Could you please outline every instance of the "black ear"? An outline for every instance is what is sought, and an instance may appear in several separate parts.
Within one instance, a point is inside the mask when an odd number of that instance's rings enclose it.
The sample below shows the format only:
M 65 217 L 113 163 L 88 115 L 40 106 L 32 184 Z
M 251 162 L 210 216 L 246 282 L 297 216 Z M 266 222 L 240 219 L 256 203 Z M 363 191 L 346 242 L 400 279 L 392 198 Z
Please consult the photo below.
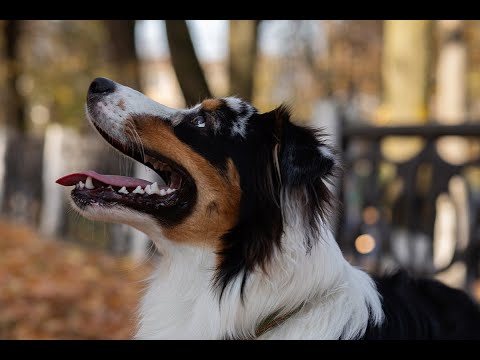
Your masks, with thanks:
M 337 208 L 335 200 L 326 183 L 334 173 L 337 167 L 337 161 L 332 148 L 325 143 L 325 136 L 320 130 L 296 125 L 291 122 L 288 108 L 281 106 L 277 111 L 277 135 L 279 142 L 278 160 L 281 177 L 282 216 L 285 222 L 300 220 L 303 224 L 302 228 L 305 233 L 305 246 L 308 252 L 321 237 L 321 228 L 332 225 L 332 212 Z
M 281 126 L 279 133 L 280 142 L 278 158 L 283 185 L 294 187 L 313 183 L 332 174 L 336 162 L 333 150 L 323 140 L 324 137 L 319 130 L 300 126 L 293 124 L 290 120 L 290 114 L 287 108 L 283 106 L 275 110 L 277 113 L 277 126 Z

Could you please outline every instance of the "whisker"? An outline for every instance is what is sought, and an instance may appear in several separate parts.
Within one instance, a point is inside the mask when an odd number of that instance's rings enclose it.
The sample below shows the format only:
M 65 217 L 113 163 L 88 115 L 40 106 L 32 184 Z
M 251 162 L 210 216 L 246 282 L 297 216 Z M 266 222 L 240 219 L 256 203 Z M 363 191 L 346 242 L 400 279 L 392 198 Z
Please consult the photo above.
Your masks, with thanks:
M 126 132 L 133 144 L 132 149 L 132 156 L 134 153 L 135 147 L 141 155 L 144 160 L 145 157 L 144 146 L 138 133 L 134 127 L 132 126 L 126 126 L 125 128 Z

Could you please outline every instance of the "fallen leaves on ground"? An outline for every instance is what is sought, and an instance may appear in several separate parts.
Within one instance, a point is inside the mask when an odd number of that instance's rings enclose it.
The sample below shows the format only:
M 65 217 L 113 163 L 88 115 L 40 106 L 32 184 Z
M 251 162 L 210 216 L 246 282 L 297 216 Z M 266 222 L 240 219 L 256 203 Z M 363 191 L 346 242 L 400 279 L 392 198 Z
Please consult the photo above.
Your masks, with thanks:
M 42 239 L 31 229 L 20 225 L 0 221 L 0 339 L 130 339 L 134 331 L 137 306 L 145 284 L 142 280 L 147 277 L 150 268 L 145 264 L 139 264 L 130 259 L 111 256 L 101 252 L 84 249 L 69 243 Z

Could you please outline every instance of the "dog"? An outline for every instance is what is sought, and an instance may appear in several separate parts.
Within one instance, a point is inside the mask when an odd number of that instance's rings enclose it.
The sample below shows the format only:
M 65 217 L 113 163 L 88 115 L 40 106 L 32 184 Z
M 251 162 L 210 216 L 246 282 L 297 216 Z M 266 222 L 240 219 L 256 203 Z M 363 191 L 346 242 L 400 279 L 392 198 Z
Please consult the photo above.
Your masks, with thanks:
M 188 109 L 178 110 L 159 104 L 137 91 L 105 78 L 96 78 L 87 91 L 86 112 L 89 122 L 108 143 L 122 153 L 144 164 L 162 177 L 163 183 L 86 171 L 67 175 L 56 181 L 63 186 L 75 186 L 71 193 L 72 204 L 79 213 L 89 219 L 127 224 L 140 230 L 149 236 L 161 254 L 140 305 L 136 339 L 480 339 L 480 310 L 466 293 L 427 279 L 416 279 L 402 272 L 383 278 L 374 278 L 347 262 L 337 244 L 330 226 L 333 212 L 339 207 L 327 185 L 339 166 L 337 156 L 321 131 L 292 123 L 289 108 L 283 105 L 272 111 L 264 113 L 237 97 L 208 99 Z

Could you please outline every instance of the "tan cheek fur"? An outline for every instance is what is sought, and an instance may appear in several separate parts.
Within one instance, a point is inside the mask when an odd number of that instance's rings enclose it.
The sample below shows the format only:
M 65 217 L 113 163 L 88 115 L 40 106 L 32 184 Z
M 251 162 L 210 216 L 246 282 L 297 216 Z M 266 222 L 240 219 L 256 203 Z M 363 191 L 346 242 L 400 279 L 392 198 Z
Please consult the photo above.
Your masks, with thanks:
M 220 244 L 220 237 L 233 227 L 238 221 L 241 192 L 239 175 L 233 161 L 229 158 L 226 177 L 224 176 L 204 158 L 178 139 L 170 127 L 157 119 L 151 121 L 147 118 L 137 122 L 136 128 L 145 147 L 156 151 L 166 157 L 180 164 L 188 171 L 195 181 L 197 188 L 197 202 L 191 214 L 180 224 L 163 230 L 164 235 L 171 240 L 186 243 L 193 243 L 199 245 L 208 245 L 218 248 Z

